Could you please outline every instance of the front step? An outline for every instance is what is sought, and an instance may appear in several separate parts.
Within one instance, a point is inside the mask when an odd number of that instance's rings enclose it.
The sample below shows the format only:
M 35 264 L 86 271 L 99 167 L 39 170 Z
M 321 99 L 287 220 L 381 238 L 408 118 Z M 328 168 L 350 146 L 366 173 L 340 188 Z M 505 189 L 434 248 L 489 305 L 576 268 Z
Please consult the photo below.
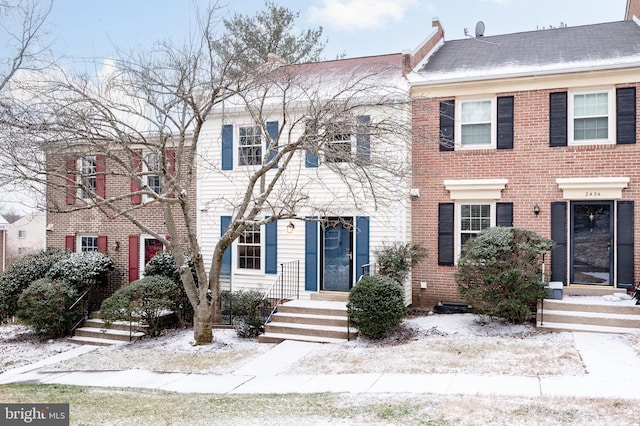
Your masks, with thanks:
M 139 340 L 146 335 L 140 330 L 145 328 L 140 326 L 137 322 L 113 321 L 109 325 L 99 317 L 99 313 L 93 312 L 93 318 L 85 320 L 82 327 L 76 329 L 73 336 L 66 339 L 70 343 L 103 346 L 107 346 L 123 344 Z
M 284 340 L 292 340 L 312 342 L 333 343 L 345 342 L 356 336 L 357 330 L 348 328 L 346 301 L 293 300 L 278 306 L 277 311 L 272 317 L 271 322 L 265 325 L 265 333 L 259 336 L 259 343 L 278 343 Z
M 543 305 L 538 304 L 537 317 L 537 326 L 538 330 L 569 331 L 586 331 L 610 333 L 636 333 L 640 331 L 640 306 L 636 306 L 633 301 L 609 302 L 595 298 L 584 298 L 573 296 L 566 296 L 561 300 L 545 300 Z

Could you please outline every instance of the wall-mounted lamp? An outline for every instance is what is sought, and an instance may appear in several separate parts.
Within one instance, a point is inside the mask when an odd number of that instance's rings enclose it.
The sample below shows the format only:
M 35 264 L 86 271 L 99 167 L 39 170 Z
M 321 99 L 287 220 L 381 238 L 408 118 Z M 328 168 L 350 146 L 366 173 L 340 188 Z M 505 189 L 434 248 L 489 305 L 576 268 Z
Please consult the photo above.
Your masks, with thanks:
M 118 241 L 117 240 L 114 244 L 114 248 L 113 246 L 114 251 L 119 251 L 120 246 L 120 242 Z
M 292 233 L 295 228 L 295 226 L 291 220 L 287 226 L 287 231 L 288 233 Z
M 540 208 L 538 204 L 536 203 L 534 206 L 533 211 L 535 215 L 539 215 L 540 211 Z

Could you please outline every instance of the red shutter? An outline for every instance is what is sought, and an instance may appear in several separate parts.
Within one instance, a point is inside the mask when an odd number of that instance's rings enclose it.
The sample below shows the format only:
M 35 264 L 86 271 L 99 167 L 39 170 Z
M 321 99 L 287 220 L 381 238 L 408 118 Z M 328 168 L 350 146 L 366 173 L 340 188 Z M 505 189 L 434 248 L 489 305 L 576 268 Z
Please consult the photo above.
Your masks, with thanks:
M 175 150 L 166 150 L 166 154 L 167 160 L 169 164 L 169 174 L 171 177 L 175 177 Z M 167 184 L 167 190 L 171 190 L 171 187 L 169 181 Z M 175 199 L 175 194 L 171 193 L 170 197 Z
M 65 250 L 67 250 L 73 252 L 75 251 L 75 236 L 73 235 L 67 235 L 69 236 L 65 236 Z
M 138 150 L 132 152 L 132 163 L 134 172 L 140 172 L 142 169 L 142 164 L 141 162 L 142 152 Z M 134 178 L 131 179 L 130 189 L 131 193 L 135 193 L 140 191 L 141 187 L 138 181 Z M 131 204 L 141 204 L 142 200 L 142 194 L 136 194 L 131 196 Z
M 129 235 L 128 260 L 129 282 L 135 281 L 139 279 L 139 235 Z
M 65 196 L 67 205 L 73 205 L 76 197 L 76 160 L 72 158 L 68 158 L 66 161 L 66 179 L 65 183 L 66 191 Z
M 101 253 L 107 253 L 108 247 L 107 236 L 98 236 L 98 251 Z
M 105 198 L 106 192 L 106 177 L 105 173 L 106 169 L 106 159 L 104 155 L 97 155 L 96 158 L 96 195 L 100 198 Z

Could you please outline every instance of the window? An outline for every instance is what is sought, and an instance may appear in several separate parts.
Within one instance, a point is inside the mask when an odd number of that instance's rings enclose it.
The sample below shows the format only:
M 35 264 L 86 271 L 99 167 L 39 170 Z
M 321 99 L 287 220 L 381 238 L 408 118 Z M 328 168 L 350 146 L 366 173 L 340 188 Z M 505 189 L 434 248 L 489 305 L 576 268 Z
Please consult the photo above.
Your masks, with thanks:
M 460 232 L 459 236 L 460 248 L 462 248 L 466 242 L 473 238 L 483 230 L 492 226 L 491 204 L 470 203 L 468 204 L 460 204 L 459 209 L 459 228 Z
M 160 174 L 148 174 L 146 177 L 147 186 L 154 192 L 157 194 L 160 194 L 162 190 L 161 185 Z M 161 165 L 159 156 L 155 153 L 152 153 L 147 156 L 147 165 L 149 173 L 161 171 Z
M 239 237 L 237 245 L 238 255 L 238 269 L 255 270 L 261 270 L 261 231 L 259 225 L 253 225 L 248 227 L 240 237 Z
M 610 135 L 611 124 L 610 120 L 612 116 L 610 91 L 601 91 L 599 92 L 593 92 L 573 93 L 569 100 L 571 104 L 569 110 L 573 114 L 573 118 L 570 122 L 573 130 L 569 132 L 573 137 L 573 142 L 578 143 L 591 142 L 595 141 L 602 142 L 607 142 L 612 139 Z
M 262 134 L 259 126 L 251 126 L 249 127 L 239 127 L 239 160 L 238 158 L 239 165 L 262 165 Z
M 83 252 L 98 251 L 98 237 L 96 236 L 81 236 L 80 239 L 80 251 Z
M 459 102 L 460 108 L 460 145 L 463 147 L 491 147 L 493 144 L 492 132 L 493 110 L 492 105 L 493 101 L 489 99 L 487 100 L 481 100 L 465 101 Z
M 80 198 L 85 199 L 91 198 L 91 194 L 95 194 L 97 189 L 97 161 L 95 156 L 87 156 L 89 157 L 84 157 L 79 160 L 80 180 Z
M 18 238 L 22 239 L 26 238 L 26 230 L 19 230 L 18 233 Z
M 347 162 L 351 161 L 352 155 L 352 136 L 346 124 L 340 123 L 329 126 L 326 132 L 326 137 L 327 143 L 325 157 L 325 162 Z

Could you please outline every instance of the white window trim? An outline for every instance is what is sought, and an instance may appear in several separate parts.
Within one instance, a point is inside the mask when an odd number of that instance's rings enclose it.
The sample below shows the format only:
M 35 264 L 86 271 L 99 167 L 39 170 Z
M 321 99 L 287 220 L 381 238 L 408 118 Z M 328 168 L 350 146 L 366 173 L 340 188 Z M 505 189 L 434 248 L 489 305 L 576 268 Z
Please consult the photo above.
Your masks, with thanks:
M 245 275 L 249 276 L 264 275 L 265 267 L 266 243 L 265 239 L 266 233 L 266 229 L 265 225 L 260 225 L 260 248 L 261 252 L 260 261 L 260 269 L 250 269 L 240 268 L 238 265 L 239 257 L 238 253 L 239 237 L 234 241 L 232 245 L 232 273 L 236 275 Z
M 472 200 L 456 200 L 455 205 L 455 235 L 454 248 L 455 252 L 454 261 L 457 265 L 460 256 L 462 244 L 461 241 L 461 220 L 462 222 L 461 213 L 461 205 L 490 205 L 490 227 L 496 227 L 496 202 L 492 200 L 482 200 L 474 199 Z
M 83 168 L 85 159 L 92 159 L 96 164 L 96 174 L 93 176 L 96 181 L 96 191 L 97 189 L 97 155 L 87 155 L 81 157 L 76 160 L 76 165 L 77 175 L 76 182 L 78 185 L 82 185 L 82 181 L 84 169 Z M 84 202 L 93 200 L 89 197 L 84 197 L 84 191 L 81 186 L 77 190 L 77 198 L 83 200 Z
M 455 103 L 455 149 L 462 150 L 497 149 L 496 128 L 497 130 L 497 99 L 495 95 L 490 97 L 476 98 L 456 98 Z M 488 145 L 462 145 L 462 104 L 469 102 L 485 102 L 490 100 L 491 104 L 491 143 Z
M 147 191 L 154 192 L 148 184 L 148 179 L 151 171 L 149 168 L 148 161 L 148 156 L 154 153 L 150 151 L 149 152 L 143 153 L 142 170 L 144 174 L 143 179 L 144 187 L 149 189 Z M 146 193 L 144 193 L 142 199 L 144 204 L 155 200 L 154 196 Z M 157 195 L 161 195 L 163 190 L 162 185 L 162 176 L 160 170 L 157 175 L 160 177 L 160 184 L 161 186 L 160 191 Z M 160 162 L 162 158 L 157 158 L 158 162 Z
M 96 248 L 98 248 L 98 234 L 78 234 L 76 237 L 76 243 L 75 241 L 76 248 L 75 252 L 80 253 L 82 252 L 82 238 L 85 237 L 91 237 L 96 239 Z
M 244 124 L 234 126 L 234 140 L 233 145 L 234 153 L 233 157 L 234 161 L 234 168 L 257 168 L 262 167 L 263 163 L 262 160 L 266 151 L 266 136 L 261 126 L 257 123 L 249 124 L 246 123 Z M 244 145 L 241 145 L 240 140 L 240 128 L 247 128 L 250 127 L 254 127 L 259 129 L 261 140 L 261 149 L 260 164 L 240 164 L 240 148 Z
M 599 144 L 615 144 L 616 137 L 615 134 L 615 110 L 614 106 L 615 102 L 614 92 L 613 88 L 605 88 L 601 89 L 597 89 L 577 91 L 570 91 L 568 94 L 567 107 L 568 117 L 567 119 L 568 145 L 573 146 L 579 146 Z M 608 139 L 579 140 L 574 140 L 574 96 L 578 95 L 593 94 L 597 94 L 598 93 L 608 93 Z

